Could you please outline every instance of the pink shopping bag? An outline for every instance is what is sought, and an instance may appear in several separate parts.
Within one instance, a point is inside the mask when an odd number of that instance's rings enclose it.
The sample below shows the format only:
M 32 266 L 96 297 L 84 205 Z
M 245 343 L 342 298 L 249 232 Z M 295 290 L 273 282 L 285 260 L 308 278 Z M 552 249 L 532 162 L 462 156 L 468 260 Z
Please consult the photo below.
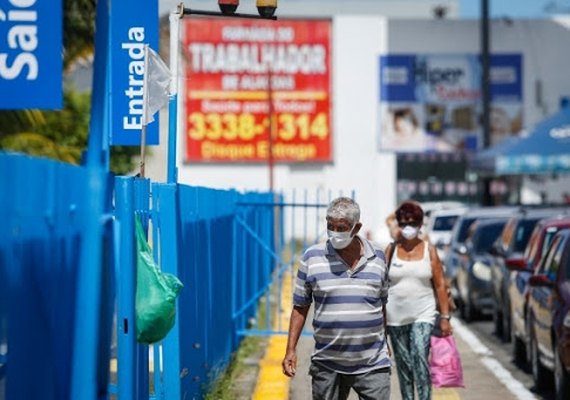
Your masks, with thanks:
M 429 363 L 432 381 L 433 388 L 456 387 L 464 387 L 463 371 L 461 363 L 460 355 L 455 341 L 452 335 L 443 337 L 433 336 L 430 338 L 431 346 L 431 351 Z

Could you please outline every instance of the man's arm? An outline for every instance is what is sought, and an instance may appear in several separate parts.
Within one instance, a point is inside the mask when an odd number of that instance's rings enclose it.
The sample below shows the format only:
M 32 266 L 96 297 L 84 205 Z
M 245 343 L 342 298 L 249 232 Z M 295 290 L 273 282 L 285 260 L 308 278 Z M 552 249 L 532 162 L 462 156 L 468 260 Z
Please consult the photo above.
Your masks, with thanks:
M 283 373 L 289 377 L 293 377 L 296 372 L 297 361 L 296 350 L 297 343 L 305 323 L 310 306 L 308 305 L 304 307 L 294 306 L 291 314 L 288 335 L 286 353 L 282 363 Z

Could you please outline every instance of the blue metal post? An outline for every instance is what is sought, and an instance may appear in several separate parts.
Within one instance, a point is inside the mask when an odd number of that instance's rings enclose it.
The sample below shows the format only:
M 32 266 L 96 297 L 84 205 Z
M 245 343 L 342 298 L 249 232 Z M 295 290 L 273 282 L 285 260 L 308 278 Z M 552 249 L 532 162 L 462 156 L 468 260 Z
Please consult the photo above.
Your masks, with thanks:
M 158 241 L 154 244 L 160 246 L 160 266 L 162 271 L 178 275 L 178 258 L 180 238 L 180 227 L 178 195 L 178 188 L 176 184 L 158 184 L 153 184 L 153 215 L 160 215 L 160 219 L 156 218 L 152 222 L 158 224 L 159 236 Z M 163 363 L 163 385 L 165 399 L 181 399 L 180 356 L 180 337 L 178 316 L 177 312 L 175 325 L 162 342 L 163 348 L 163 358 L 167 361 Z M 155 368 L 159 367 L 158 360 L 155 360 Z M 191 290 L 191 288 L 186 288 L 185 290 Z
M 134 179 L 133 184 L 133 196 L 134 208 L 137 212 L 138 217 L 140 217 L 144 231 L 148 232 L 149 221 L 150 217 L 149 213 L 150 201 L 150 179 Z M 136 373 L 137 385 L 136 393 L 139 400 L 146 400 L 149 392 L 149 345 L 137 343 L 136 354 L 137 359 L 136 364 L 137 369 Z M 136 298 L 136 290 L 135 295 Z
M 101 313 L 103 276 L 102 249 L 101 245 L 103 228 L 101 218 L 105 210 L 106 180 L 105 162 L 106 157 L 103 151 L 103 136 L 107 134 L 109 128 L 107 107 L 109 102 L 105 92 L 107 85 L 107 51 L 109 39 L 109 5 L 107 1 L 99 1 L 97 4 L 94 69 L 92 103 L 89 137 L 89 145 L 86 162 L 85 201 L 81 216 L 84 226 L 84 230 L 78 275 L 77 295 L 71 391 L 71 398 L 75 399 L 94 400 L 108 391 L 106 379 L 99 376 L 99 363 L 109 365 L 109 348 L 103 348 L 109 343 L 101 343 L 101 330 L 106 324 L 100 324 L 101 317 L 107 317 Z
M 116 268 L 119 274 L 117 296 L 117 325 L 118 397 L 122 399 L 137 399 L 136 390 L 136 330 L 135 307 L 136 279 L 136 267 L 134 233 L 134 221 L 133 178 L 123 177 L 117 177 L 115 183 L 116 220 L 119 225 L 120 238 L 119 257 L 120 263 Z
M 176 163 L 177 155 L 176 151 L 177 135 L 177 123 L 178 115 L 177 111 L 178 103 L 178 76 L 180 41 L 180 21 L 183 15 L 183 10 L 179 7 L 178 11 L 170 14 L 170 69 L 172 76 L 170 87 L 169 112 L 168 147 L 167 183 L 175 183 L 177 180 L 177 170 Z

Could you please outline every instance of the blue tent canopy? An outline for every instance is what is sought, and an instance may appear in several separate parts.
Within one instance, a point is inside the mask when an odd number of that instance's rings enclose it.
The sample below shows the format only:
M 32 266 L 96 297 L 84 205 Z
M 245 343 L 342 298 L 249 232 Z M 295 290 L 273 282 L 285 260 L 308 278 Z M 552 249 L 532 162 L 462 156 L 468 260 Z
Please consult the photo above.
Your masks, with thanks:
M 529 136 L 515 140 L 505 141 L 478 154 L 472 162 L 472 167 L 482 171 L 492 172 L 497 175 L 542 174 L 565 172 L 570 172 L 570 108 L 566 108 L 538 123 Z
M 484 173 L 495 173 L 495 166 L 496 158 L 501 154 L 511 147 L 516 143 L 522 139 L 516 136 L 510 136 L 506 138 L 506 139 L 495 145 L 479 152 L 471 159 L 470 164 L 471 168 Z

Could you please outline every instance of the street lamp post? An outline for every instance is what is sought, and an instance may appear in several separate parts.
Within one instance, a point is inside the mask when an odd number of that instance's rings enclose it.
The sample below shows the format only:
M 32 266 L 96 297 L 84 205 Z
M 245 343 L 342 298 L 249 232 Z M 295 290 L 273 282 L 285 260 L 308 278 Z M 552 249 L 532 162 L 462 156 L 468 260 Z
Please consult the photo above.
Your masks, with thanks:
M 481 33 L 481 64 L 482 70 L 481 81 L 482 107 L 481 122 L 483 134 L 483 148 L 488 148 L 490 145 L 490 137 L 491 133 L 490 128 L 490 104 L 491 100 L 490 89 L 490 50 L 489 45 L 490 41 L 489 18 L 489 0 L 481 0 L 480 35 Z M 483 196 L 482 201 L 484 205 L 491 205 L 491 195 L 490 190 L 491 178 L 485 177 L 483 180 Z
M 268 72 L 267 74 L 268 78 L 267 86 L 268 104 L 268 128 L 267 132 L 268 142 L 268 161 L 269 183 L 269 189 L 271 193 L 273 193 L 274 187 L 274 158 L 273 154 L 274 126 L 274 116 L 273 95 L 273 91 L 272 80 L 273 76 L 272 71 L 272 67 L 270 63 L 267 64 Z

